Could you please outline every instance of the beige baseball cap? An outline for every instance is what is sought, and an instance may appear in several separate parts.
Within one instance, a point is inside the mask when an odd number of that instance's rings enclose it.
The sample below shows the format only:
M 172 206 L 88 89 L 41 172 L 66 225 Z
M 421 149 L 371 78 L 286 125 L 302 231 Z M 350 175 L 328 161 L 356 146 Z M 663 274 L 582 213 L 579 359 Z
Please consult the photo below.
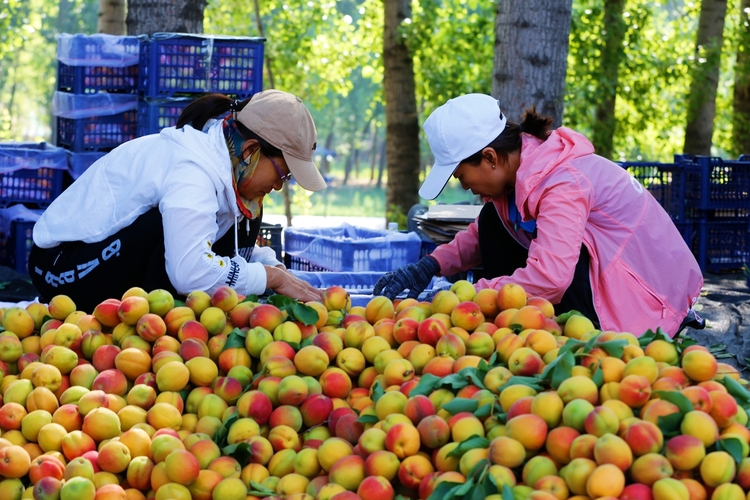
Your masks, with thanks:
M 291 173 L 299 185 L 308 191 L 318 191 L 326 188 L 326 183 L 313 161 L 313 155 L 316 148 L 317 135 L 312 116 L 299 97 L 286 92 L 271 89 L 256 93 L 241 111 L 237 113 L 237 120 L 275 147 L 281 150 Z

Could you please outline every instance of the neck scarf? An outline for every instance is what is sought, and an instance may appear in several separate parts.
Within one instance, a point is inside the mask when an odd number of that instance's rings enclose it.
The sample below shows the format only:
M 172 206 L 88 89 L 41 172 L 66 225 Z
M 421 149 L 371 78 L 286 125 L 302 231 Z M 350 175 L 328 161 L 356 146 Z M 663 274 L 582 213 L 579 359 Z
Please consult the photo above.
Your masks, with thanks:
M 243 144 L 247 141 L 240 132 L 233 118 L 230 116 L 223 120 L 222 128 L 229 152 L 232 169 L 233 186 L 238 206 L 242 214 L 247 218 L 253 220 L 261 214 L 263 195 L 251 200 L 246 199 L 240 195 L 240 190 L 247 186 L 259 162 L 261 153 L 259 144 L 248 151 L 248 156 L 243 159 Z

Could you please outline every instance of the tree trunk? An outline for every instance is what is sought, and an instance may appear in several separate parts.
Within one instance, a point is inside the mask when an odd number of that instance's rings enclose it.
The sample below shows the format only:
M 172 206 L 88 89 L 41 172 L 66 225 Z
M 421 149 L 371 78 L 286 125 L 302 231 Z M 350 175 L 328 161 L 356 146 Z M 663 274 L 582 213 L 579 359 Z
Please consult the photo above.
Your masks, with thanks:
M 564 106 L 565 82 L 571 18 L 572 0 L 527 0 L 523 1 L 498 1 L 495 28 L 496 35 L 492 90 L 492 95 L 500 100 L 501 109 L 511 121 L 520 122 L 526 108 L 536 104 L 537 111 L 554 118 L 553 127 L 561 126 Z
M 735 80 L 733 102 L 733 112 L 732 145 L 735 155 L 744 154 L 750 154 L 750 0 L 741 0 L 740 21 L 738 25 L 738 36 L 737 59 L 735 69 Z
M 323 154 L 320 164 L 320 171 L 324 176 L 328 171 L 329 165 L 328 154 Z M 325 142 L 324 148 L 327 150 L 332 150 L 333 141 L 334 137 L 333 128 L 327 136 Z
M 375 176 L 375 171 L 377 151 L 377 133 L 378 131 L 377 122 L 373 121 L 372 126 L 371 141 L 371 145 L 369 153 L 370 169 L 370 183 L 374 182 Z
M 627 27 L 623 15 L 625 0 L 604 0 L 604 14 L 602 34 L 604 45 L 600 60 L 599 91 L 600 98 L 597 104 L 595 112 L 596 121 L 592 136 L 592 142 L 598 155 L 613 159 L 613 140 L 616 128 L 615 108 L 618 85 L 618 78 L 619 66 L 623 53 L 623 41 Z
M 386 164 L 387 156 L 387 140 L 383 139 L 380 149 L 378 163 L 378 174 L 376 183 L 376 187 L 379 188 L 382 186 L 382 179 Z
M 128 0 L 127 25 L 127 32 L 131 35 L 152 34 L 156 32 L 170 32 L 193 33 L 199 34 L 203 32 L 203 19 L 206 0 Z
M 687 122 L 685 135 L 684 152 L 693 155 L 710 155 L 716 105 L 716 98 L 720 67 L 721 51 L 723 43 L 723 33 L 727 4 L 727 0 L 703 0 L 701 4 L 701 10 L 696 42 L 695 59 L 691 67 L 693 76 L 688 97 Z
M 420 153 L 419 128 L 416 103 L 414 74 L 412 57 L 399 30 L 402 22 L 411 16 L 410 0 L 384 0 L 384 48 L 383 52 L 384 72 L 384 86 L 386 109 L 386 149 L 388 180 L 386 191 L 386 215 L 389 220 L 395 220 L 398 215 L 405 216 L 411 207 L 418 202 Z
M 126 0 L 100 0 L 100 8 L 98 20 L 97 32 L 101 33 L 121 36 L 126 34 Z M 60 0 L 61 10 L 63 2 L 69 3 L 65 0 Z M 131 2 L 132 5 L 138 2 Z
M 273 61 L 272 54 L 266 53 L 265 52 L 264 57 L 265 63 L 269 85 L 271 89 L 275 88 L 274 79 L 272 69 L 272 65 Z M 260 5 L 259 0 L 254 0 L 254 6 L 257 29 L 260 37 L 265 38 L 264 29 L 262 22 L 260 10 Z

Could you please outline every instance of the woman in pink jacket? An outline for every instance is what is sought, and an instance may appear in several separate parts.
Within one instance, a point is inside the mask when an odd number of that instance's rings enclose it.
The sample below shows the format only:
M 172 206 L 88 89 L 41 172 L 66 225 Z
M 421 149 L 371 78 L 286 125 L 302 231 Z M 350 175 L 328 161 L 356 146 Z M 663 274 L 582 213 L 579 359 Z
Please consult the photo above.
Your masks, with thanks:
M 576 308 L 603 330 L 627 331 L 639 335 L 658 326 L 673 336 L 694 317 L 692 310 L 703 283 L 702 273 L 692 253 L 663 208 L 629 173 L 614 163 L 594 154 L 594 147 L 583 135 L 564 127 L 550 131 L 552 120 L 529 108 L 520 124 L 507 121 L 496 99 L 484 94 L 469 94 L 451 100 L 430 114 L 423 127 L 436 161 L 420 190 L 421 198 L 436 199 L 452 175 L 461 182 L 462 187 L 481 197 L 486 202 L 477 220 L 450 243 L 442 245 L 421 260 L 382 277 L 374 291 L 392 298 L 407 288 L 416 297 L 436 274 L 447 276 L 482 265 L 484 277 L 474 287 L 498 289 L 508 282 L 521 285 L 529 296 L 540 296 L 554 303 L 557 315 Z

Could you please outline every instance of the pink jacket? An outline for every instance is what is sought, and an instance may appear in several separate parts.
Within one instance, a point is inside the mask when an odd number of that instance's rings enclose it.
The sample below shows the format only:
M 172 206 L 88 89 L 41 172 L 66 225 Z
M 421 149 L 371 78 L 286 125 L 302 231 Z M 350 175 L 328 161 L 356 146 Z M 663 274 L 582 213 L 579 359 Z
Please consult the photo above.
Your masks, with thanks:
M 675 334 L 681 322 L 697 299 L 703 283 L 702 273 L 693 255 L 665 211 L 638 181 L 619 166 L 594 154 L 594 147 L 583 135 L 566 128 L 558 128 L 543 142 L 528 134 L 523 135 L 520 165 L 516 178 L 516 204 L 523 220 L 536 219 L 538 236 L 531 241 L 514 231 L 509 221 L 507 198 L 484 200 L 493 202 L 505 226 L 529 251 L 527 265 L 510 275 L 476 282 L 475 288 L 498 288 L 507 283 L 522 285 L 529 296 L 540 296 L 558 304 L 571 282 L 582 244 L 586 246 L 590 255 L 590 278 L 594 303 L 603 330 L 627 331 L 639 336 L 651 329 L 662 328 L 671 335 Z M 450 243 L 438 247 L 431 255 L 439 262 L 442 275 L 449 275 L 481 264 L 476 220 Z M 496 257 L 502 259 L 502 249 L 498 248 Z

